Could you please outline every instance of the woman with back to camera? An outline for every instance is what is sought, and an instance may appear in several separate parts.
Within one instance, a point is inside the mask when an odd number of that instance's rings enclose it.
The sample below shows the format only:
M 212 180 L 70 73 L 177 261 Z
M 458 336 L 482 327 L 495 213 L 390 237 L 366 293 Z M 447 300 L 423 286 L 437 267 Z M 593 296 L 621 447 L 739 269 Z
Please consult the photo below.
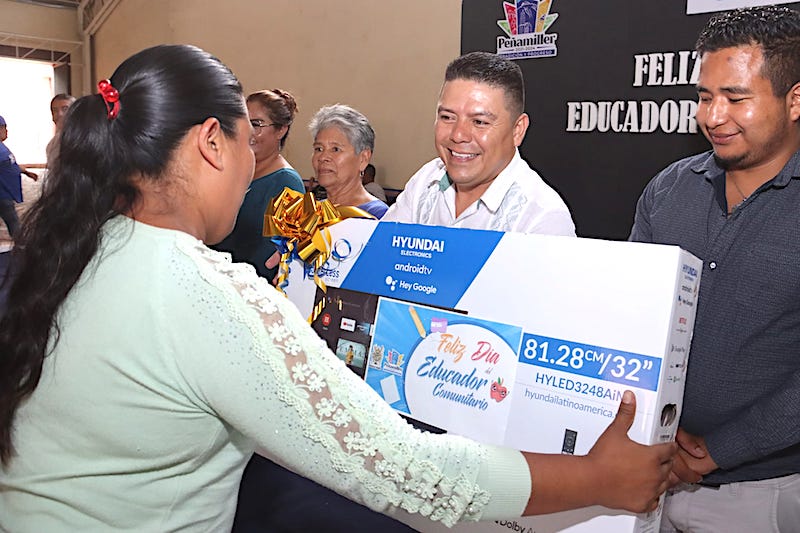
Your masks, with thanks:
M 305 192 L 301 177 L 281 154 L 298 108 L 294 97 L 288 92 L 278 89 L 260 91 L 250 94 L 246 100 L 249 119 L 254 131 L 252 147 L 255 157 L 255 171 L 253 179 L 241 205 L 233 231 L 222 241 L 211 248 L 231 253 L 234 262 L 245 262 L 253 265 L 261 276 L 272 280 L 278 268 L 268 269 L 264 261 L 275 252 L 276 248 L 270 237 L 264 237 L 262 233 L 264 214 L 270 201 L 287 187 L 299 192 Z
M 336 205 L 356 206 L 380 219 L 388 208 L 385 202 L 378 199 L 367 191 L 362 184 L 363 171 L 369 163 L 374 150 L 375 134 L 367 118 L 361 113 L 346 105 L 337 104 L 321 108 L 312 118 L 309 128 L 314 139 L 312 162 L 316 179 L 327 192 L 327 198 Z
M 627 439 L 636 406 L 631 392 L 626 392 L 617 417 L 586 457 L 536 454 L 483 445 L 456 436 L 424 434 L 413 430 L 327 348 L 290 302 L 246 265 L 230 263 L 227 255 L 206 248 L 229 233 L 253 173 L 252 132 L 239 82 L 220 61 L 195 47 L 174 45 L 149 48 L 126 60 L 96 94 L 79 98 L 70 109 L 61 140 L 61 152 L 41 197 L 30 210 L 12 257 L 13 265 L 7 311 L 0 323 L 0 530 L 18 533 L 50 531 L 229 531 L 242 469 L 256 447 L 276 461 L 382 513 L 401 508 L 450 524 L 460 520 L 488 520 L 596 504 L 639 511 L 653 510 L 665 488 L 676 445 L 643 446 Z

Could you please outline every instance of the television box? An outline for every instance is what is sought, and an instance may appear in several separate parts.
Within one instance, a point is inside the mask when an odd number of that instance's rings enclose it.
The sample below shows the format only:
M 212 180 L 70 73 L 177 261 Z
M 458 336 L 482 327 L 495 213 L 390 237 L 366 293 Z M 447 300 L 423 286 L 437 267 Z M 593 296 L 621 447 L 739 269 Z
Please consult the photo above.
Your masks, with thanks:
M 292 263 L 286 294 L 309 317 L 316 302 L 326 303 L 312 324 L 338 355 L 352 346 L 367 346 L 347 363 L 397 411 L 431 429 L 465 435 L 476 440 L 534 452 L 586 454 L 615 415 L 623 391 L 630 388 L 637 396 L 637 414 L 629 436 L 640 443 L 651 444 L 674 440 L 681 409 L 685 373 L 696 307 L 701 261 L 675 246 L 505 233 L 349 219 L 330 227 L 332 255 L 318 274 L 327 286 L 326 293 L 316 286 L 309 268 L 297 260 Z M 454 531 L 473 532 L 507 531 L 593 533 L 658 532 L 661 511 L 642 515 L 594 507 L 548 515 L 455 526 Z M 416 516 L 400 513 L 399 519 L 422 531 L 453 531 Z

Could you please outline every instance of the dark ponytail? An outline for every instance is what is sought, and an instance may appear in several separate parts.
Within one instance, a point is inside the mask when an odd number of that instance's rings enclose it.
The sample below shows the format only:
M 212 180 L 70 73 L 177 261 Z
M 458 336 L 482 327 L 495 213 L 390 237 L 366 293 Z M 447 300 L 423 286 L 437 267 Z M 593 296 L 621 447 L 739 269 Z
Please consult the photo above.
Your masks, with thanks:
M 247 116 L 240 83 L 228 68 L 217 59 L 196 47 L 181 45 L 148 48 L 126 60 L 110 78 L 111 85 L 119 91 L 119 115 L 111 120 L 104 99 L 97 94 L 80 98 L 70 108 L 61 134 L 59 152 L 53 163 L 41 197 L 27 213 L 12 252 L 10 270 L 5 282 L 9 287 L 6 311 L 0 320 L 0 461 L 5 465 L 13 455 L 12 439 L 14 415 L 21 402 L 35 390 L 40 378 L 44 360 L 59 340 L 57 311 L 98 249 L 102 225 L 113 217 L 130 211 L 139 195 L 133 179 L 165 180 L 176 148 L 189 129 L 211 117 L 216 117 L 226 135 L 235 136 L 236 120 Z

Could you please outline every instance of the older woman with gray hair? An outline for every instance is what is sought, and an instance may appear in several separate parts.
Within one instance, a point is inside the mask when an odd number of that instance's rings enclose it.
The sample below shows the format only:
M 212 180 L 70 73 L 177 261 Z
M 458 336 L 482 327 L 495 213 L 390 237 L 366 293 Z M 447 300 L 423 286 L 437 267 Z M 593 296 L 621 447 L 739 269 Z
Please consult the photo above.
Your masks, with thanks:
M 249 533 L 265 531 L 379 531 L 383 533 L 409 533 L 413 530 L 389 517 L 373 511 L 346 498 L 263 457 L 254 455 L 241 482 L 237 510 L 232 533 Z M 327 191 L 327 199 L 338 205 L 356 206 L 380 219 L 389 207 L 364 189 L 360 177 L 370 160 L 374 146 L 375 133 L 366 116 L 347 105 L 338 104 L 321 108 L 310 121 L 309 128 L 314 139 L 312 162 L 316 179 Z M 279 254 L 275 253 L 266 263 L 266 268 L 274 268 L 279 262 Z
M 311 120 L 309 128 L 314 139 L 312 162 L 317 182 L 326 189 L 329 200 L 338 205 L 356 206 L 380 219 L 389 207 L 371 194 L 363 187 L 362 178 L 364 170 L 370 161 L 374 147 L 375 134 L 367 118 L 360 112 L 346 105 L 336 104 L 321 108 Z

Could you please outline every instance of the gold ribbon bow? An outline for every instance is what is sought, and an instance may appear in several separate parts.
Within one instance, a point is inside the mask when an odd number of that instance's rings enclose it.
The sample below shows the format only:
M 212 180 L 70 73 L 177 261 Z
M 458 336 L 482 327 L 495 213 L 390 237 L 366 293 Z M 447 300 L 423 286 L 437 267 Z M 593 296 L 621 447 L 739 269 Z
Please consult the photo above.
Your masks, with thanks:
M 331 239 L 329 227 L 347 218 L 376 218 L 358 207 L 346 206 L 337 206 L 328 200 L 316 201 L 310 192 L 302 194 L 287 187 L 270 202 L 265 213 L 262 234 L 266 237 L 281 237 L 284 241 L 286 250 L 282 252 L 277 279 L 277 288 L 283 292 L 289 272 L 289 264 L 293 256 L 297 256 L 306 264 L 312 267 L 315 284 L 326 293 L 326 286 L 318 275 L 318 271 L 327 261 L 331 254 Z M 308 321 L 313 322 L 325 306 L 324 298 L 316 304 Z

